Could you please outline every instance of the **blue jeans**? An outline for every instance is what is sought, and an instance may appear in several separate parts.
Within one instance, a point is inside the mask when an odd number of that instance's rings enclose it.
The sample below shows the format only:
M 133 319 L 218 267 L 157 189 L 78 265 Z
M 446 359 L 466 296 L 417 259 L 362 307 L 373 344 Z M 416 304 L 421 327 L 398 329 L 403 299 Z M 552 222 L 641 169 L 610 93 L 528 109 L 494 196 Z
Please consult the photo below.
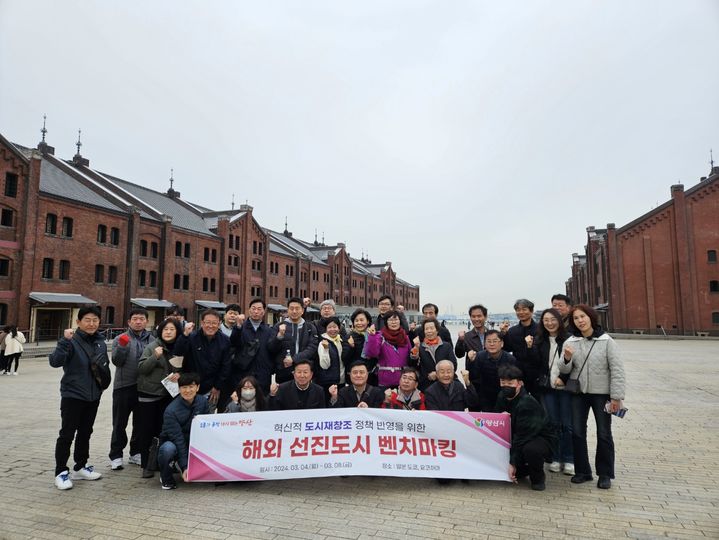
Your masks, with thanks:
M 173 470 L 171 463 L 177 459 L 178 455 L 176 445 L 170 441 L 166 441 L 159 446 L 158 453 L 158 462 L 160 470 L 160 474 L 163 484 L 169 484 L 174 483 Z
M 558 427 L 559 433 L 559 445 L 554 447 L 552 457 L 552 461 L 570 464 L 574 462 L 572 435 L 573 431 L 572 424 L 572 412 L 571 399 L 572 395 L 562 390 L 549 390 L 543 394 L 543 399 L 544 405 L 550 420 Z
M 589 461 L 587 443 L 587 422 L 590 409 L 593 413 L 597 431 L 597 446 L 595 460 L 596 471 L 599 476 L 614 478 L 614 470 L 615 452 L 611 429 L 611 414 L 605 413 L 604 408 L 609 396 L 605 394 L 580 394 L 572 396 L 573 430 L 573 442 L 575 466 L 575 473 L 579 475 L 592 475 L 592 469 Z

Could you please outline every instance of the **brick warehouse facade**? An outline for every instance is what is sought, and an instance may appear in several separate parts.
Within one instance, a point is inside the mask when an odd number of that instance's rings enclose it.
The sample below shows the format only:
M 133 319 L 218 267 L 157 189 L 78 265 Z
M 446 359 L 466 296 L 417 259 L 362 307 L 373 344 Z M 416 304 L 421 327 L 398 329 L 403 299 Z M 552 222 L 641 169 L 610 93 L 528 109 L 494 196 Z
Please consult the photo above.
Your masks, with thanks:
M 0 324 L 15 324 L 30 331 L 30 340 L 53 339 L 72 322 L 81 306 L 95 303 L 101 307 L 103 325 L 123 326 L 131 307 L 146 306 L 154 323 L 174 304 L 187 308 L 189 320 L 195 320 L 203 309 L 237 303 L 244 307 L 252 297 L 264 298 L 276 318 L 290 296 L 310 297 L 315 305 L 328 297 L 336 300 L 339 314 L 347 315 L 360 306 L 373 311 L 381 294 L 392 294 L 414 319 L 419 313 L 419 287 L 398 278 L 390 262 L 379 264 L 351 257 L 344 244 L 331 245 L 297 239 L 287 230 L 278 233 L 261 226 L 253 217 L 253 208 L 247 204 L 228 211 L 214 211 L 186 201 L 172 187 L 164 194 L 90 168 L 89 161 L 78 152 L 71 161 L 55 157 L 53 148 L 42 141 L 35 150 L 14 144 L 0 135 L 0 270 Z
M 573 253 L 572 276 L 566 283 L 567 294 L 577 303 L 585 303 L 597 307 L 602 316 L 605 327 L 613 331 L 684 335 L 719 335 L 719 264 L 716 259 L 719 248 L 719 167 L 712 166 L 710 176 L 702 178 L 698 184 L 685 191 L 682 184 L 671 186 L 671 199 L 646 214 L 619 228 L 610 222 L 605 229 L 587 228 L 587 242 L 584 255 Z

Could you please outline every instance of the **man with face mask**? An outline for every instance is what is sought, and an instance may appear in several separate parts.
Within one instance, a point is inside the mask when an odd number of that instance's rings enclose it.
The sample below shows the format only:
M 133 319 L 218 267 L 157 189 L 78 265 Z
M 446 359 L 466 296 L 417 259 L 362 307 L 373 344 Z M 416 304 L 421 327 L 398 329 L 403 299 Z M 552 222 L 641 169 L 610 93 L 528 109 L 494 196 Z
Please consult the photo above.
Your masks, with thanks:
M 545 490 L 544 462 L 552 457 L 552 450 L 557 441 L 557 436 L 543 408 L 524 388 L 523 373 L 516 365 L 502 365 L 498 371 L 500 382 L 500 394 L 497 401 L 496 410 L 510 412 L 512 436 L 510 454 L 509 477 L 516 484 L 520 478 L 529 476 L 532 490 Z

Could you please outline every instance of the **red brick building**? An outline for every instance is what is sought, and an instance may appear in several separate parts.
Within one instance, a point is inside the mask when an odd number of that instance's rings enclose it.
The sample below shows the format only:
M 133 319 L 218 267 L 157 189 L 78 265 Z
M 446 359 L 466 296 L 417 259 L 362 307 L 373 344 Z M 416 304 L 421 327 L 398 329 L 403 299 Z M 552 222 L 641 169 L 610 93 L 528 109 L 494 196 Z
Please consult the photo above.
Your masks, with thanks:
M 78 152 L 71 161 L 57 158 L 44 140 L 34 150 L 10 142 L 0 135 L 0 278 L 0 324 L 16 324 L 23 329 L 30 329 L 30 340 L 53 339 L 76 318 L 77 312 L 83 305 L 100 305 L 104 326 L 123 326 L 130 308 L 137 306 L 148 308 L 152 322 L 164 316 L 165 310 L 176 304 L 188 309 L 188 319 L 195 319 L 204 308 L 223 308 L 231 302 L 245 307 L 254 296 L 264 298 L 276 314 L 282 311 L 289 296 L 310 297 L 315 304 L 332 297 L 339 305 L 338 312 L 348 314 L 357 306 L 374 307 L 381 292 L 386 290 L 409 310 L 419 309 L 419 288 L 397 278 L 388 262 L 380 269 L 366 261 L 352 258 L 343 243 L 328 247 L 323 243 L 298 240 L 289 232 L 279 233 L 264 228 L 254 219 L 252 206 L 242 205 L 236 210 L 215 211 L 183 200 L 170 179 L 170 190 L 162 193 L 91 168 L 89 161 Z
M 719 267 L 717 261 L 719 246 L 719 167 L 713 167 L 709 176 L 702 178 L 698 184 L 685 191 L 683 185 L 671 185 L 671 199 L 650 212 L 619 228 L 610 222 L 605 229 L 587 228 L 587 243 L 584 254 L 573 254 L 572 276 L 566 283 L 567 294 L 577 303 L 586 303 L 596 307 L 602 314 L 604 325 L 612 331 L 689 335 L 704 334 L 719 335 Z

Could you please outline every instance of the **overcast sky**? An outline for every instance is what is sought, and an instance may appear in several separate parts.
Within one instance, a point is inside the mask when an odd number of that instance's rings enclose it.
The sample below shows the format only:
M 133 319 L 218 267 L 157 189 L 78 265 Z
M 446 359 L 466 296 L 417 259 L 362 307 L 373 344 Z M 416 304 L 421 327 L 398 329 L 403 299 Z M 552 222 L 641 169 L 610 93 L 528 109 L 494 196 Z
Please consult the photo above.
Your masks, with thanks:
M 421 286 L 421 300 L 438 303 L 442 312 L 463 312 L 470 303 L 482 302 L 495 312 L 510 311 L 515 298 L 528 297 L 544 308 L 554 292 L 563 292 L 574 252 L 583 252 L 587 226 L 623 225 L 670 198 L 670 184 L 693 185 L 709 172 L 709 148 L 719 157 L 719 5 L 716 0 L 657 1 L 375 1 L 68 1 L 0 0 L 0 132 L 12 141 L 34 147 L 39 140 L 43 114 L 48 114 L 48 141 L 64 159 L 74 156 L 78 128 L 82 128 L 83 154 L 94 168 L 164 192 L 171 167 L 183 198 L 214 209 L 229 209 L 232 192 L 237 203 L 248 201 L 261 225 L 282 231 L 286 214 L 293 234 L 312 241 L 316 227 L 329 244 L 345 241 L 352 257 L 367 251 L 374 263 L 389 260 L 400 277 Z

